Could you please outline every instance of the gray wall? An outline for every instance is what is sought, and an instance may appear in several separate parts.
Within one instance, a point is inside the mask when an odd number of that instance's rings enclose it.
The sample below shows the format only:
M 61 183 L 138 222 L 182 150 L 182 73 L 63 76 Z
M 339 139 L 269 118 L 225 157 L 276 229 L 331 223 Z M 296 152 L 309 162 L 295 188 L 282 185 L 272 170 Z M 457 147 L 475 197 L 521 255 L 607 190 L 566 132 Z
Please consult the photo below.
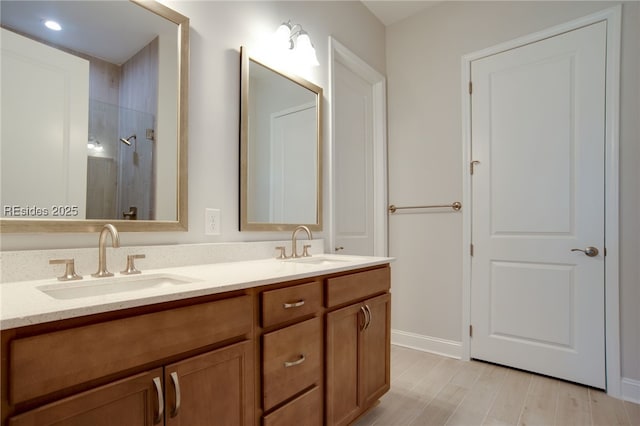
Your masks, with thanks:
M 462 198 L 461 93 L 461 56 L 553 26 L 617 4 L 613 2 L 443 2 L 413 17 L 387 28 L 387 66 L 389 101 L 389 126 L 390 200 L 397 204 L 411 202 L 448 202 Z M 462 216 L 453 214 L 428 215 L 399 215 L 390 219 L 390 255 L 399 257 L 393 268 L 394 286 L 414 285 L 420 293 L 419 302 L 408 300 L 394 306 L 393 328 L 456 342 L 461 341 L 462 323 Z M 620 175 L 620 220 L 621 360 L 623 377 L 640 381 L 640 261 L 640 168 L 636 165 L 640 159 L 639 51 L 640 29 L 640 2 L 625 2 L 623 8 L 621 86 Z M 418 191 L 414 182 L 421 182 Z
M 324 117 L 329 117 L 328 88 L 328 39 L 331 34 L 379 71 L 385 74 L 385 28 L 360 1 L 284 1 L 280 2 L 266 1 L 253 2 L 235 1 L 181 1 L 161 0 L 164 4 L 190 18 L 189 142 L 189 231 L 172 233 L 121 233 L 121 245 L 139 245 L 245 241 L 282 240 L 290 237 L 290 233 L 238 232 L 239 166 L 239 89 L 240 72 L 239 49 L 242 44 L 255 52 L 264 52 L 272 35 L 283 21 L 299 22 L 309 34 L 315 47 L 320 66 L 308 70 L 301 76 L 325 89 Z M 0 239 L 0 250 L 16 250 L 58 248 L 93 247 L 97 244 L 97 234 L 27 235 L 4 234 Z M 207 207 L 221 209 L 221 236 L 204 236 L 204 211 Z M 328 120 L 325 120 L 324 142 L 328 143 Z M 327 210 L 330 205 L 326 199 L 323 204 Z M 324 234 L 318 232 L 313 235 L 322 238 Z M 331 225 L 325 222 L 325 230 Z

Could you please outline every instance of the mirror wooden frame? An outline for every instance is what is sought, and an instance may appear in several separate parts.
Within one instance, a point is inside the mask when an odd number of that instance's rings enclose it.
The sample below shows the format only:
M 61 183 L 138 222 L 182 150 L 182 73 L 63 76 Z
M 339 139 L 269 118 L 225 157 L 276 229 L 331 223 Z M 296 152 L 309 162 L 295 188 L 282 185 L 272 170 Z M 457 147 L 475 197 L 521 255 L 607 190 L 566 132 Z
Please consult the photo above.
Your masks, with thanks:
M 321 231 L 323 226 L 323 208 L 322 175 L 323 164 L 322 155 L 322 109 L 323 89 L 316 85 L 300 77 L 277 70 L 257 60 L 251 56 L 245 47 L 240 47 L 241 72 L 240 89 L 240 223 L 240 231 L 292 231 L 299 225 L 304 225 L 313 231 Z M 249 98 L 250 94 L 249 85 L 249 69 L 250 61 L 254 62 L 263 67 L 307 89 L 316 95 L 317 150 L 316 223 L 296 223 L 248 222 L 248 190 L 247 186 L 248 178 L 249 114 Z
M 187 132 L 188 108 L 189 50 L 189 18 L 156 1 L 142 0 L 130 0 L 131 2 L 176 24 L 178 32 L 179 59 L 178 76 L 178 88 L 177 147 L 177 190 L 176 221 L 102 219 L 98 220 L 42 219 L 0 219 L 0 233 L 44 233 L 67 232 L 97 232 L 107 223 L 115 224 L 120 231 L 129 232 L 155 232 L 186 231 L 188 227 L 188 136 Z

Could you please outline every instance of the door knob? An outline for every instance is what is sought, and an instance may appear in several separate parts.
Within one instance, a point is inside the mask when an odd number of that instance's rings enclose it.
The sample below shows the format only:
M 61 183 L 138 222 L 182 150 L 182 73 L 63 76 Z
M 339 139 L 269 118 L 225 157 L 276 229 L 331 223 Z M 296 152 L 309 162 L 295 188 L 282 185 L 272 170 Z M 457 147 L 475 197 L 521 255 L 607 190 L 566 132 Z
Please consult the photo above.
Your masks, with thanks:
M 571 249 L 572 253 L 574 251 L 578 251 L 583 252 L 586 256 L 593 257 L 597 256 L 599 252 L 599 250 L 595 247 L 590 246 L 585 249 L 576 249 L 578 248 Z

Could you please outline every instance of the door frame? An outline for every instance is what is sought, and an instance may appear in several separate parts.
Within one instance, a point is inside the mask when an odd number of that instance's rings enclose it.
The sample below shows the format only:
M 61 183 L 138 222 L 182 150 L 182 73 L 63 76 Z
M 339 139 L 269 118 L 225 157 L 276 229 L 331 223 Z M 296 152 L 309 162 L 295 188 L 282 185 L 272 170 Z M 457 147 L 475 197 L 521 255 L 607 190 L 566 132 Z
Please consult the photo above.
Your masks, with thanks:
M 605 237 L 606 254 L 605 261 L 605 348 L 606 389 L 608 394 L 618 398 L 622 397 L 620 360 L 619 279 L 619 101 L 620 68 L 621 4 L 589 15 L 522 37 L 465 55 L 461 62 L 462 135 L 463 205 L 470 208 L 462 209 L 463 223 L 462 308 L 462 358 L 469 361 L 471 354 L 469 330 L 471 310 L 471 255 L 470 251 L 472 230 L 471 191 L 472 183 L 469 165 L 472 160 L 471 153 L 471 104 L 469 92 L 469 83 L 471 79 L 471 62 L 476 60 L 548 38 L 602 21 L 607 21 L 607 37 L 605 121 Z
M 333 37 L 329 35 L 329 100 L 330 112 L 329 116 L 330 124 L 330 140 L 328 152 L 329 158 L 329 189 L 326 194 L 330 206 L 329 215 L 330 230 L 327 251 L 332 254 L 335 246 L 336 234 L 334 193 L 335 178 L 334 174 L 335 132 L 335 109 L 332 102 L 335 97 L 335 63 L 339 62 L 355 74 L 372 85 L 373 103 L 372 113 L 373 117 L 373 159 L 374 181 L 373 185 L 374 225 L 374 256 L 388 256 L 388 220 L 387 207 L 388 203 L 387 150 L 386 78 L 345 46 Z

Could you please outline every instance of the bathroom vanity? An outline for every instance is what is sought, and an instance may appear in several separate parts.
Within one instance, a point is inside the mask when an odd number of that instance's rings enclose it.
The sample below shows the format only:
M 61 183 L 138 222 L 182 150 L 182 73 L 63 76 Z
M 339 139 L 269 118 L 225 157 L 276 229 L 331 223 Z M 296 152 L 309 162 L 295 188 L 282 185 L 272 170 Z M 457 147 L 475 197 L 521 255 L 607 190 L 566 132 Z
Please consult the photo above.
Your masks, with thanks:
M 100 279 L 87 279 L 71 284 L 48 280 L 3 284 L 2 331 L 2 425 L 86 424 L 97 425 L 194 425 L 205 424 L 244 425 L 347 425 L 371 407 L 389 388 L 390 322 L 390 258 L 321 255 L 302 259 L 245 261 L 146 271 L 138 277 L 154 283 L 157 277 L 172 277 L 183 281 L 130 291 L 99 294 L 49 291 L 55 286 L 91 288 L 99 285 Z

